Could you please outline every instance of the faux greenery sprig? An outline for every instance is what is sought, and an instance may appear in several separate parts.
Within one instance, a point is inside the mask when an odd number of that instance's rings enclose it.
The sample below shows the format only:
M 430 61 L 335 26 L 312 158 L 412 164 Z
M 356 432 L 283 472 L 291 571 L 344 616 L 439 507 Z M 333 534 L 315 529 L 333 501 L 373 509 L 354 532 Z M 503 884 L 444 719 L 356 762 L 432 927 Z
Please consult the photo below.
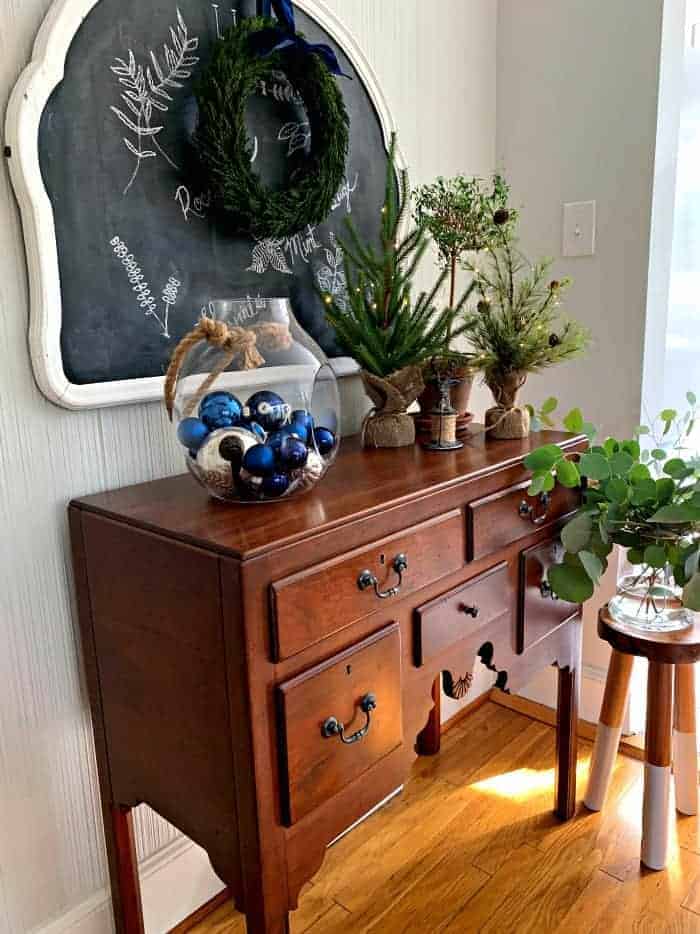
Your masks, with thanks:
M 690 391 L 687 395 L 688 411 L 682 415 L 672 409 L 665 409 L 648 426 L 640 425 L 630 440 L 608 438 L 601 444 L 595 444 L 596 429 L 582 417 L 580 409 L 573 409 L 562 421 L 569 431 L 588 434 L 589 447 L 577 463 L 568 459 L 557 445 L 546 445 L 532 451 L 525 459 L 525 465 L 534 473 L 528 492 L 532 496 L 550 492 L 558 484 L 583 490 L 583 505 L 562 530 L 562 542 L 566 551 L 562 562 L 549 569 L 548 579 L 554 593 L 565 600 L 579 603 L 591 598 L 614 545 L 625 547 L 630 564 L 641 565 L 652 581 L 656 572 L 671 571 L 677 585 L 683 588 L 683 604 L 691 610 L 700 610 L 700 461 L 694 456 L 685 456 L 687 440 L 694 428 L 697 414 L 697 397 Z M 547 418 L 557 405 L 548 399 Z
M 459 264 L 466 252 L 483 250 L 498 239 L 505 228 L 510 234 L 517 221 L 518 213 L 508 206 L 510 188 L 503 175 L 493 174 L 490 184 L 478 177 L 468 178 L 462 175 L 451 178 L 438 177 L 433 183 L 420 186 L 414 193 L 415 209 L 414 215 L 417 225 L 425 228 L 431 236 L 438 250 L 441 262 L 450 273 L 450 307 L 454 306 L 456 289 L 456 275 Z
M 397 193 L 395 159 L 396 139 L 392 138 L 387 172 L 385 201 L 381 216 L 380 249 L 362 241 L 351 219 L 346 221 L 346 237 L 337 239 L 343 251 L 348 294 L 346 307 L 340 307 L 331 293 L 321 292 L 327 318 L 334 327 L 340 343 L 367 371 L 383 378 L 410 364 L 423 364 L 435 357 L 461 359 L 462 355 L 450 349 L 450 340 L 468 328 L 458 318 L 467 300 L 467 293 L 453 306 L 438 312 L 435 306 L 436 298 L 447 274 L 445 269 L 430 292 L 423 292 L 414 300 L 412 294 L 413 276 L 429 244 L 429 238 L 425 226 L 418 226 L 402 238 L 400 233 L 403 220 L 409 207 L 411 195 L 406 171 L 402 172 Z
M 550 278 L 551 260 L 546 259 L 531 265 L 504 234 L 499 245 L 488 247 L 486 265 L 469 264 L 481 298 L 475 312 L 468 315 L 468 337 L 475 353 L 475 364 L 482 370 L 489 385 L 502 383 L 510 374 L 535 372 L 583 353 L 591 340 L 587 328 L 560 313 L 561 298 L 570 284 L 568 277 L 558 280 Z

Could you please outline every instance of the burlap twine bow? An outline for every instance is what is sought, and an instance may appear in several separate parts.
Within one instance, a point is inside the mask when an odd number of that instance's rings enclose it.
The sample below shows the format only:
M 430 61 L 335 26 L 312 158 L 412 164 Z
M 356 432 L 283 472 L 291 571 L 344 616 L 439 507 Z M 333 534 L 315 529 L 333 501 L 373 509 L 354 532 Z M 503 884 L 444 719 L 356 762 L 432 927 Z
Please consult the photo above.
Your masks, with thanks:
M 288 349 L 293 344 L 288 326 L 279 323 L 267 322 L 244 328 L 203 316 L 194 328 L 181 339 L 173 354 L 166 374 L 164 390 L 165 404 L 169 417 L 172 422 L 177 380 L 180 369 L 187 354 L 199 341 L 205 341 L 224 352 L 216 366 L 205 378 L 193 396 L 188 401 L 183 410 L 183 418 L 191 415 L 205 394 L 236 357 L 240 357 L 240 370 L 253 370 L 266 363 L 258 348 L 271 351 Z

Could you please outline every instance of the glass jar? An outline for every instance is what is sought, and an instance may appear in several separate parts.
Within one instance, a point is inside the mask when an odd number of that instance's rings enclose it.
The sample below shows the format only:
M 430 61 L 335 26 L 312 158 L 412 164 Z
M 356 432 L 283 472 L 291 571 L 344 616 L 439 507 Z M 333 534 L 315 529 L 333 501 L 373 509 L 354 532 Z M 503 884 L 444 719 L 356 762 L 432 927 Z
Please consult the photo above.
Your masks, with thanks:
M 617 587 L 617 592 L 609 604 L 609 611 L 613 619 L 628 626 L 647 632 L 665 632 L 685 629 L 693 625 L 694 619 L 693 613 L 681 604 L 682 591 L 675 583 L 671 569 L 667 568 L 656 569 L 646 565 L 632 565 L 625 562 Z
M 207 335 L 189 345 L 179 364 L 174 395 L 173 418 L 189 471 L 215 498 L 246 503 L 274 501 L 310 490 L 324 475 L 336 457 L 339 445 L 340 401 L 336 377 L 322 349 L 299 327 L 287 299 L 250 298 L 211 301 L 198 329 Z

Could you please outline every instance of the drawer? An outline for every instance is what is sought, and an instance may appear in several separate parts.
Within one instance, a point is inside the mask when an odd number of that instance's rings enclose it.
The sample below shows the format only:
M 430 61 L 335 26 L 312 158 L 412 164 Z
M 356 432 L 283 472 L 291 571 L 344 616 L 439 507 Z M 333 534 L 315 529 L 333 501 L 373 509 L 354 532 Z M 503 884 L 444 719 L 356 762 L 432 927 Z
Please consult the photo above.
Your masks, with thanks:
M 460 510 L 453 510 L 399 533 L 271 584 L 274 660 L 278 661 L 289 657 L 381 609 L 386 610 L 387 605 L 464 566 L 464 536 L 463 519 Z M 381 599 L 375 591 L 392 594 Z M 402 569 L 402 555 L 406 564 Z
M 467 505 L 468 554 L 469 560 L 475 560 L 496 552 L 516 540 L 529 536 L 539 529 L 547 527 L 575 510 L 580 503 L 580 491 L 568 489 L 558 484 L 551 493 L 536 497 L 527 496 L 528 481 L 471 503 Z
M 512 592 L 507 564 L 501 563 L 486 572 L 417 608 L 414 613 L 414 658 L 416 666 L 420 666 L 442 653 L 452 645 L 461 641 L 485 625 L 512 611 L 516 597 Z
M 519 605 L 516 639 L 516 651 L 521 653 L 534 645 L 571 617 L 580 611 L 580 606 L 552 596 L 546 582 L 547 572 L 551 566 L 561 560 L 564 548 L 558 540 L 551 540 L 523 551 L 520 556 Z
M 291 825 L 329 799 L 402 743 L 401 674 L 401 646 L 399 624 L 392 624 L 347 650 L 277 687 L 282 737 L 282 787 L 285 821 Z

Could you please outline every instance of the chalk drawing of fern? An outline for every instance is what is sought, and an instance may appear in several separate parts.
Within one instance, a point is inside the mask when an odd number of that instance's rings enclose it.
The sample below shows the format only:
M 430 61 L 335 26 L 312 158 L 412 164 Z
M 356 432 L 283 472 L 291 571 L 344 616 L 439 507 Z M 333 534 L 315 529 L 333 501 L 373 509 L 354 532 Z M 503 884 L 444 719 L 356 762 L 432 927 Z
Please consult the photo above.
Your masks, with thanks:
M 117 57 L 110 67 L 123 90 L 120 95 L 124 107 L 109 106 L 111 110 L 121 122 L 133 135 L 134 139 L 123 137 L 124 146 L 136 159 L 135 168 L 122 194 L 127 194 L 133 183 L 144 160 L 157 157 L 159 152 L 174 169 L 179 168 L 159 144 L 157 137 L 164 128 L 164 124 L 154 124 L 152 119 L 164 119 L 157 114 L 166 114 L 173 99 L 171 92 L 181 89 L 184 81 L 191 77 L 192 69 L 200 59 L 193 53 L 198 49 L 199 38 L 189 35 L 188 29 L 179 9 L 177 9 L 177 25 L 170 28 L 170 44 L 164 43 L 162 61 L 154 51 L 150 51 L 150 63 L 145 65 L 137 63 L 134 53 L 129 48 L 127 60 Z
M 329 235 L 330 249 L 325 247 L 326 264 L 316 271 L 316 281 L 320 290 L 333 296 L 336 305 L 343 311 L 347 311 L 349 298 L 348 297 L 347 284 L 344 266 L 343 253 L 335 238 L 334 234 L 330 231 Z

